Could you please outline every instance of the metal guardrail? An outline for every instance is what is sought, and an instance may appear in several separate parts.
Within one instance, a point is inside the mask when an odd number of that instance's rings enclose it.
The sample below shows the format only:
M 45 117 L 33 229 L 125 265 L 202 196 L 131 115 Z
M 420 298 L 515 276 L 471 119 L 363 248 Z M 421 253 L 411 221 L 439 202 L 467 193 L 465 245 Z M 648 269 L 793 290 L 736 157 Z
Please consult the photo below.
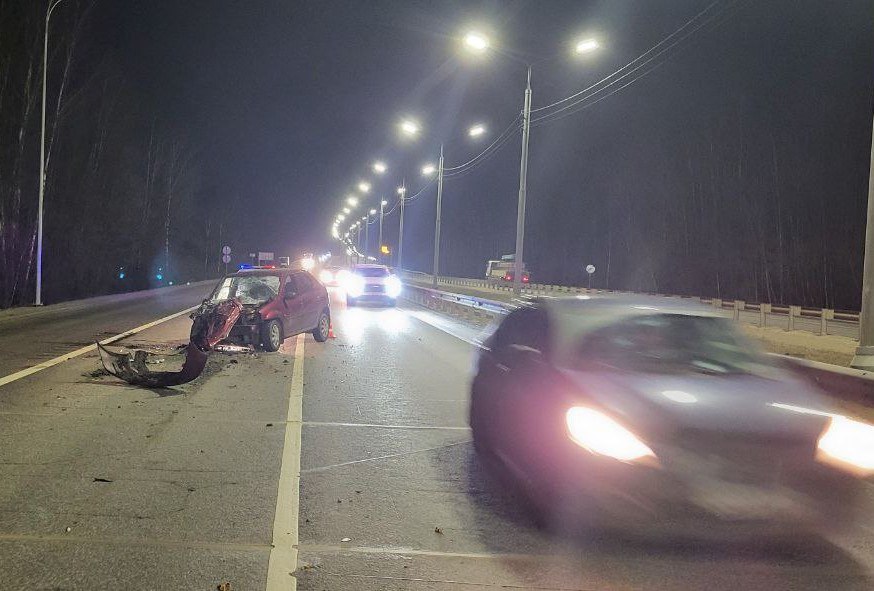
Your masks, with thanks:
M 874 406 L 874 373 L 847 368 L 776 354 L 787 365 L 814 383 L 830 396 L 866 406 Z M 506 314 L 516 307 L 513 303 L 497 301 L 464 294 L 459 294 L 425 287 L 407 282 L 404 294 L 406 299 L 440 313 L 475 322 L 492 321 Z M 744 317 L 736 317 L 737 320 L 744 321 Z
M 523 295 L 536 296 L 556 296 L 574 294 L 606 294 L 649 295 L 657 297 L 674 298 L 698 301 L 731 312 L 733 318 L 737 321 L 761 327 L 773 327 L 788 331 L 799 330 L 818 335 L 833 335 L 846 337 L 859 340 L 859 313 L 849 311 L 839 311 L 823 308 L 807 308 L 799 306 L 785 306 L 762 303 L 752 303 L 741 300 L 724 300 L 716 298 L 707 298 L 650 293 L 644 293 L 613 290 L 590 289 L 581 287 L 541 284 L 529 284 L 522 289 Z M 440 276 L 438 286 L 463 287 L 495 293 L 512 293 L 512 285 L 496 281 Z M 433 284 L 431 274 L 408 271 L 402 273 L 410 280 L 422 283 Z
M 404 297 L 410 301 L 441 313 L 457 316 L 461 316 L 468 320 L 479 321 L 488 321 L 503 316 L 516 307 L 512 304 L 478 297 L 432 289 L 413 284 L 407 282 Z

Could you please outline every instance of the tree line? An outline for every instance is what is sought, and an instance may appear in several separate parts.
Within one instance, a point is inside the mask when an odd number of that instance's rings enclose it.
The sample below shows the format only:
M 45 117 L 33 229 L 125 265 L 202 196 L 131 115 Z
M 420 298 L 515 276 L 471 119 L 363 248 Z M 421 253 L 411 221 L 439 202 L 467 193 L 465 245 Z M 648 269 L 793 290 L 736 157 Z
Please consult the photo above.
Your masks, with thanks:
M 43 301 L 49 303 L 111 292 L 134 290 L 212 277 L 220 270 L 221 244 L 228 239 L 230 210 L 213 206 L 210 186 L 205 180 L 203 156 L 186 128 L 152 108 L 115 58 L 91 41 L 94 0 L 67 0 L 54 11 L 50 25 L 47 75 Z M 0 237 L 0 308 L 33 302 L 35 289 L 43 48 L 46 3 L 29 0 L 0 0 Z

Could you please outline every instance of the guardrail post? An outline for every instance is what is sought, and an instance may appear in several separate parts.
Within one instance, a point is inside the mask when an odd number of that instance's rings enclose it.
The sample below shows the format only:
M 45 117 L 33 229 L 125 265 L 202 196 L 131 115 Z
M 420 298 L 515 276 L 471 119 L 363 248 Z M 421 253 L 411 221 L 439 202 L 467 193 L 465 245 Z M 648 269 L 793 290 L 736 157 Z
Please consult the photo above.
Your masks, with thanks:
M 830 309 L 822 308 L 821 312 L 820 335 L 827 335 L 827 322 L 834 319 L 834 310 Z
M 763 328 L 767 326 L 767 316 L 771 313 L 772 309 L 772 304 L 761 303 L 760 306 L 760 319 L 759 326 Z
M 740 320 L 740 311 L 745 308 L 745 302 L 741 300 L 734 300 L 734 307 L 733 314 L 735 322 Z
M 801 316 L 801 306 L 793 306 L 789 305 L 788 330 L 791 331 L 795 330 L 795 318 Z
M 716 308 L 722 308 L 722 300 L 718 298 L 713 298 L 711 301 L 711 305 Z

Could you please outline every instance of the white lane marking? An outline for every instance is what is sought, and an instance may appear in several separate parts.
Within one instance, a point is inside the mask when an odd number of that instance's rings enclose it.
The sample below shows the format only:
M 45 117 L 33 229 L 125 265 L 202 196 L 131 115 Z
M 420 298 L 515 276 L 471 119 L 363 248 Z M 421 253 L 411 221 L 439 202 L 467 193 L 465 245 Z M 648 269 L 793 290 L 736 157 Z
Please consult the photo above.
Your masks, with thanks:
M 318 544 L 300 544 L 298 549 L 302 552 L 323 553 L 344 553 L 377 554 L 436 557 L 447 558 L 518 560 L 538 560 L 554 558 L 554 555 L 472 552 L 454 552 L 417 549 L 406 547 L 359 546 Z
M 0 378 L 0 386 L 13 382 L 87 353 L 96 349 L 96 345 L 92 344 L 19 371 Z M 117 341 L 188 313 L 196 309 L 199 306 L 194 306 L 164 317 L 100 341 L 101 345 L 110 344 Z
M 304 351 L 305 335 L 301 334 L 297 338 L 295 347 L 286 426 L 279 478 L 276 510 L 274 519 L 272 548 L 269 556 L 266 591 L 295 591 L 297 580 L 293 574 L 297 567 L 298 541 L 299 497 L 300 474 Z
M 464 426 L 433 426 L 411 425 L 378 424 L 366 423 L 330 422 L 316 421 L 304 421 L 303 426 L 336 427 L 354 427 L 377 428 L 408 430 L 447 430 L 470 431 L 470 427 Z M 467 403 L 467 400 L 460 400 L 457 402 Z
M 451 443 L 433 447 L 408 451 L 369 458 L 344 462 L 300 470 L 301 474 L 319 472 L 329 470 L 335 468 L 375 461 L 400 457 L 433 451 L 470 443 L 469 439 Z

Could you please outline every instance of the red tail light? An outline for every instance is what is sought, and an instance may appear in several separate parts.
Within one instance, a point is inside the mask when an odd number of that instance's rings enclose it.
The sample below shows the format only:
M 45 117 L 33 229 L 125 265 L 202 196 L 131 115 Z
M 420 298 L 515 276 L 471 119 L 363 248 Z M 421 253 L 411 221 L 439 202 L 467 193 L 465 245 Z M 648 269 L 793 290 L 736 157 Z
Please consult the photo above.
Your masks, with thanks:
M 522 280 L 523 283 L 528 283 L 529 281 L 529 276 L 525 275 L 523 275 Z
M 511 281 L 513 278 L 513 276 L 509 274 L 505 274 L 504 279 L 506 281 Z

